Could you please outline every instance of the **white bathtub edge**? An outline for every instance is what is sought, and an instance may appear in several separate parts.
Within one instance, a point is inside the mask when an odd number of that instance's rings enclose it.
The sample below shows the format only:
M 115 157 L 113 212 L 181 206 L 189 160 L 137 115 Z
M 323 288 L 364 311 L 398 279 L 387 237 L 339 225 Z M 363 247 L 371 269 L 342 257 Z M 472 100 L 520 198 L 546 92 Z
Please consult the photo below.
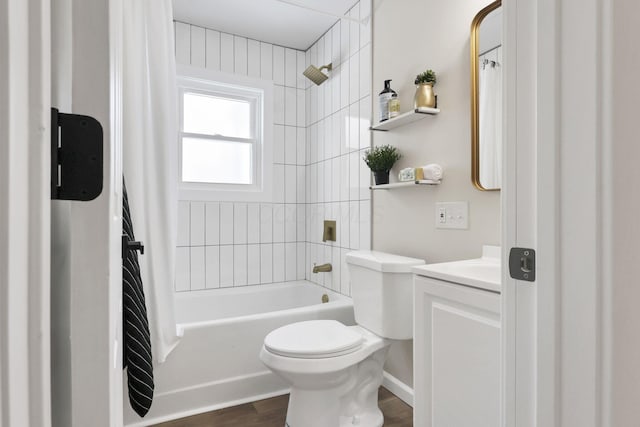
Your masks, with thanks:
M 277 318 L 283 316 L 297 315 L 303 313 L 312 313 L 316 314 L 328 310 L 343 308 L 353 306 L 352 300 L 348 297 L 343 299 L 323 304 L 318 304 L 281 310 L 270 312 L 254 314 L 210 320 L 189 322 L 176 324 L 178 329 L 183 332 L 186 329 L 193 329 L 206 328 L 212 325 L 227 325 L 236 324 L 242 322 L 251 322 L 256 320 Z
M 407 404 L 412 407 L 414 406 L 414 393 L 413 389 L 392 375 L 385 371 L 383 373 L 383 380 L 382 385 L 392 393 L 400 399 Z

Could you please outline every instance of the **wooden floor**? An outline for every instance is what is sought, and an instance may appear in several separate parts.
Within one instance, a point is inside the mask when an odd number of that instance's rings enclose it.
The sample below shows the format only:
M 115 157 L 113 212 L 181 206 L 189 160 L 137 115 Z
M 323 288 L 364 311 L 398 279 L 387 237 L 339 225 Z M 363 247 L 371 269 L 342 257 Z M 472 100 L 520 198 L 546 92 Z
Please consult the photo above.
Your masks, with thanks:
M 284 427 L 288 400 L 288 395 L 284 395 L 220 410 L 193 416 L 156 425 L 155 427 Z M 379 405 L 384 415 L 385 420 L 384 427 L 412 427 L 412 408 L 399 399 L 387 390 L 381 387 L 379 391 Z

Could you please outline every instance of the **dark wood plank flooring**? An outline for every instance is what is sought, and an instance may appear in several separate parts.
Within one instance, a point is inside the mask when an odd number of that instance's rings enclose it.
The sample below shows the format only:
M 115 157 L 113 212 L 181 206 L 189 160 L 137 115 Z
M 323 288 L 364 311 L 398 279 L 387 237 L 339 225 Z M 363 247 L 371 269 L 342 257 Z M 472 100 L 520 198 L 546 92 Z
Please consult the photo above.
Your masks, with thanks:
M 154 427 L 284 427 L 288 400 L 288 395 L 272 398 L 214 411 L 164 423 L 158 424 Z M 412 408 L 383 387 L 379 391 L 379 405 L 384 415 L 385 420 L 384 427 L 413 427 L 412 417 L 413 413 Z

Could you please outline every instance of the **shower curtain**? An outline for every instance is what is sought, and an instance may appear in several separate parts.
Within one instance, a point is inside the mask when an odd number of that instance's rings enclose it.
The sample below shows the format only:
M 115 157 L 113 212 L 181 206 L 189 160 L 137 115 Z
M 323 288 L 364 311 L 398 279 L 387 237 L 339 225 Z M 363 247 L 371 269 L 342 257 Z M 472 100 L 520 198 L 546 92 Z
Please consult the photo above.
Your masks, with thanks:
M 480 182 L 484 188 L 500 188 L 502 177 L 502 88 L 501 46 L 480 57 L 479 72 L 479 96 L 480 102 L 479 106 L 480 170 Z
M 162 363 L 179 341 L 176 326 L 173 303 L 173 289 L 177 224 L 177 199 L 175 154 L 177 133 L 176 125 L 177 109 L 172 5 L 171 0 L 128 0 L 124 6 L 123 117 L 123 171 L 126 179 L 132 218 L 136 228 L 136 237 L 145 243 L 145 254 L 139 259 L 147 302 L 153 357 L 155 363 Z

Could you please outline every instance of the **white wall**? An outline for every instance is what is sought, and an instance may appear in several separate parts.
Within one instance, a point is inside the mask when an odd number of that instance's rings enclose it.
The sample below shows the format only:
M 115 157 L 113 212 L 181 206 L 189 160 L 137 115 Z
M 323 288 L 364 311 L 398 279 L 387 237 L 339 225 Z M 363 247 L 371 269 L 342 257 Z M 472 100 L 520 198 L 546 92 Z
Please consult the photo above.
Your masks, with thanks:
M 500 244 L 500 192 L 481 192 L 473 187 L 470 177 L 471 154 L 470 125 L 470 84 L 469 39 L 471 22 L 476 13 L 491 2 L 487 0 L 454 0 L 446 2 L 431 0 L 405 0 L 401 2 L 379 0 L 375 2 L 373 41 L 373 78 L 374 94 L 382 89 L 383 80 L 392 79 L 392 87 L 398 92 L 402 112 L 412 109 L 415 75 L 428 68 L 435 70 L 439 79 L 435 88 L 441 114 L 389 132 L 374 132 L 374 145 L 391 144 L 399 148 L 403 156 L 394 169 L 392 174 L 405 167 L 416 167 L 432 162 L 440 163 L 444 168 L 444 181 L 438 187 L 420 187 L 375 193 L 373 199 L 373 249 L 425 259 L 429 263 L 476 257 L 480 256 L 482 244 Z M 435 228 L 435 203 L 441 201 L 469 201 L 469 230 L 440 230 Z M 412 342 L 405 342 L 392 347 L 386 370 L 407 384 L 412 384 Z
M 274 135 L 274 194 L 272 203 L 257 203 L 180 201 L 175 291 L 185 291 L 306 279 L 347 295 L 351 293 L 346 273 L 345 255 L 350 250 L 370 247 L 370 211 L 369 172 L 361 158 L 364 150 L 370 146 L 371 27 L 343 21 L 336 24 L 305 52 L 279 46 L 176 21 L 176 58 L 179 63 L 274 81 L 275 88 Z M 334 68 L 328 80 L 318 87 L 301 74 L 309 64 L 320 66 L 332 62 Z M 322 222 L 326 219 L 337 220 L 337 242 L 322 242 Z M 370 15 L 369 1 L 354 6 L 348 13 L 355 19 Z M 331 273 L 311 274 L 312 264 L 330 262 L 334 267 Z
M 304 52 L 183 23 L 176 22 L 176 63 L 190 65 L 238 75 L 248 76 L 274 81 L 274 151 L 273 156 L 274 186 L 273 201 L 269 203 L 258 203 L 179 201 L 179 223 L 175 291 L 184 291 L 224 287 L 253 285 L 303 279 L 305 262 L 305 83 L 302 75 L 305 65 Z
M 370 172 L 362 159 L 364 152 L 371 144 L 370 128 L 371 120 L 371 25 L 360 25 L 345 20 L 337 23 L 316 42 L 306 53 L 306 63 L 318 66 L 333 63 L 333 71 L 329 72 L 330 78 L 318 87 L 307 79 L 307 200 L 307 258 L 306 271 L 308 280 L 350 296 L 350 287 L 345 260 L 346 253 L 355 249 L 369 249 L 371 244 L 370 181 Z M 364 19 L 372 13 L 370 0 L 359 1 L 348 13 L 352 18 Z M 337 242 L 322 242 L 323 220 L 336 220 Z M 332 273 L 311 274 L 311 266 L 328 262 L 333 265 Z

